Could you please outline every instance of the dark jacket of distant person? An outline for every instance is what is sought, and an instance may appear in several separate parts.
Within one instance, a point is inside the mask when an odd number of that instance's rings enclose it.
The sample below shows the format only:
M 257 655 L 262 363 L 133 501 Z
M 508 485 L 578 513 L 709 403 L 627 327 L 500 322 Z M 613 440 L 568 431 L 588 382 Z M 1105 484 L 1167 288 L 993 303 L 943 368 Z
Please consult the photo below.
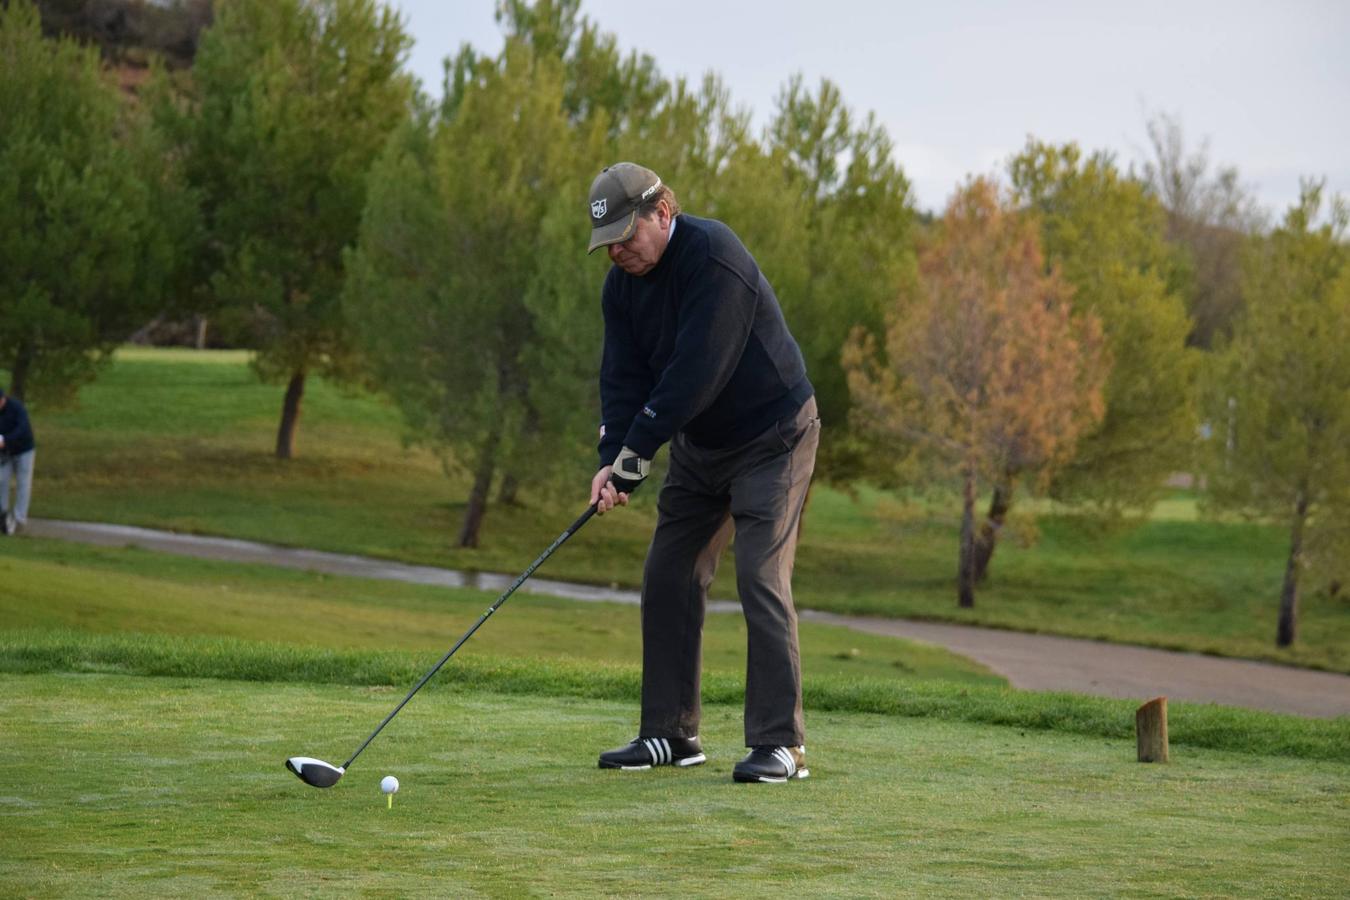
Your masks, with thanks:
M 11 456 L 18 456 L 35 449 L 35 441 L 28 414 L 22 402 L 7 394 L 3 394 L 5 401 L 3 408 L 0 408 L 0 434 L 4 439 L 4 446 L 0 449 L 0 453 Z

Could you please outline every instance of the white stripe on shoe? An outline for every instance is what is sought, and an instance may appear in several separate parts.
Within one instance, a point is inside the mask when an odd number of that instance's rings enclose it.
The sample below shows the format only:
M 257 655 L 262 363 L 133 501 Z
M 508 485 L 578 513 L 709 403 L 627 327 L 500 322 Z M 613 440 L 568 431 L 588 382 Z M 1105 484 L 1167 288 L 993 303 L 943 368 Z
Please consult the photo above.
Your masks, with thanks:
M 640 745 L 650 759 L 650 763 L 635 765 L 622 766 L 622 768 L 635 770 L 652 768 L 658 766 L 669 765 L 684 767 L 701 764 L 707 760 L 705 753 L 699 752 L 677 759 L 674 755 L 674 748 L 670 739 L 664 738 L 638 738 L 632 742 Z
M 662 738 L 656 738 L 654 739 L 643 739 L 643 743 L 651 757 L 654 765 L 658 766 L 670 763 L 670 750 L 668 742 Z

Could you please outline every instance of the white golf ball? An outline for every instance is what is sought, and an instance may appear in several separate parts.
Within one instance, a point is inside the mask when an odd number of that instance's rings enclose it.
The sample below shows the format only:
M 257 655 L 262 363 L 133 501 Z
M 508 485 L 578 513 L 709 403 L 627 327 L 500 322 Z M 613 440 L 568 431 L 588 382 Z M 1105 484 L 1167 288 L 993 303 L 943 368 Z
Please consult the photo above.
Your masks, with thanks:
M 399 780 L 395 777 L 391 775 L 384 777 L 380 784 L 381 790 L 386 794 L 396 793 L 399 789 Z

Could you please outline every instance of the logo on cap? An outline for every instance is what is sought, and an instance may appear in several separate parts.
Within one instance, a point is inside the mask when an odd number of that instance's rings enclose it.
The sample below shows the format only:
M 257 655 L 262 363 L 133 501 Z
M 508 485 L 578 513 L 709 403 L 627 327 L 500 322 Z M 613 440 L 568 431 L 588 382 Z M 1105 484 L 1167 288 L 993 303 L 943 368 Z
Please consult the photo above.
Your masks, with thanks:
M 591 211 L 593 218 L 598 219 L 604 217 L 607 211 L 607 198 L 602 198 L 591 203 Z

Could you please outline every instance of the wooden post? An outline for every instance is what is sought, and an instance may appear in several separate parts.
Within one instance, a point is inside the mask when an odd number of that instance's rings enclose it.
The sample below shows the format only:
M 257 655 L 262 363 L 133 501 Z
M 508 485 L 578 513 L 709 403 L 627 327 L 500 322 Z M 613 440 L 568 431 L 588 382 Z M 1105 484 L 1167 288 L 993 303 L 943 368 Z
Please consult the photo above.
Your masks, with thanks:
M 1169 762 L 1167 718 L 1167 697 L 1160 697 L 1149 701 L 1138 708 L 1136 712 L 1137 751 L 1139 762 Z

